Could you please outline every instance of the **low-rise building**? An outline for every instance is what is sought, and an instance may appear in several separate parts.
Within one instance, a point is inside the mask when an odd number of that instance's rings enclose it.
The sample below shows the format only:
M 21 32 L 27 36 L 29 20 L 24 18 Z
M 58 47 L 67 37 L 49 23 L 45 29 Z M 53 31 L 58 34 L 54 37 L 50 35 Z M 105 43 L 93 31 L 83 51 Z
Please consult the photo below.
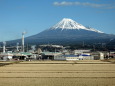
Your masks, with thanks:
M 93 56 L 84 54 L 80 54 L 82 55 L 58 55 L 54 57 L 54 60 L 94 60 Z
M 92 52 L 91 54 L 94 58 L 94 60 L 103 60 L 105 56 L 103 52 Z
M 74 55 L 80 55 L 78 54 L 88 53 L 92 51 L 90 50 L 84 50 L 80 49 L 78 50 L 74 50 Z
M 3 60 L 11 60 L 13 56 L 13 54 L 11 53 L 1 53 L 0 55 L 0 59 Z

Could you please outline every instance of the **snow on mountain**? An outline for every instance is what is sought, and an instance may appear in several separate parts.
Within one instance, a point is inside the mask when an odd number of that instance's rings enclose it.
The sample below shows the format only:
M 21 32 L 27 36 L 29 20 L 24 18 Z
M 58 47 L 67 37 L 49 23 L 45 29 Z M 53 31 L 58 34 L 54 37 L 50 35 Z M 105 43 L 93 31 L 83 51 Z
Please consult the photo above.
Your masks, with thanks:
M 80 30 L 81 29 L 85 30 L 92 31 L 99 33 L 104 33 L 100 31 L 92 28 L 88 28 L 80 24 L 73 20 L 68 18 L 65 18 L 63 19 L 51 28 L 52 29 L 63 29 L 61 30 L 68 29 L 75 29 Z

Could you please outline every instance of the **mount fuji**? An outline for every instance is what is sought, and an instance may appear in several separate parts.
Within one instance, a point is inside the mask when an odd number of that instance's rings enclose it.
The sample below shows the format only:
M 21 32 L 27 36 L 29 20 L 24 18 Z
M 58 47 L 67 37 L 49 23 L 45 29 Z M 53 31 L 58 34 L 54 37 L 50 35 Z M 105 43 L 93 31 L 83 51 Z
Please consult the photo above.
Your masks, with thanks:
M 57 44 L 61 44 L 66 43 L 64 44 L 70 43 L 74 43 L 82 41 L 97 42 L 103 42 L 109 40 L 113 38 L 115 38 L 115 35 L 107 34 L 101 31 L 94 29 L 95 28 L 86 27 L 78 23 L 73 20 L 68 18 L 65 18 L 63 19 L 55 25 L 52 27 L 43 31 L 42 32 L 32 36 L 25 38 L 26 42 L 31 43 L 29 42 L 34 43 L 42 44 L 45 43 Z
M 53 30 L 59 29 L 64 30 L 85 30 L 92 31 L 100 33 L 104 33 L 100 31 L 92 28 L 88 28 L 78 23 L 71 19 L 65 18 L 63 19 L 58 23 L 51 28 Z

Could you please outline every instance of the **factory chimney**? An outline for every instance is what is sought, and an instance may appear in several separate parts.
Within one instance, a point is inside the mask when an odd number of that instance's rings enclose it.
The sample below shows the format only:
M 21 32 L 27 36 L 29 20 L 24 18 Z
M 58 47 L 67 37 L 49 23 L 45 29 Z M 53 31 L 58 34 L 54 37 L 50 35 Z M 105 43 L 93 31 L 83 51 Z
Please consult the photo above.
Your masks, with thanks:
M 18 42 L 16 47 L 17 49 L 17 53 L 19 50 L 19 43 Z
M 24 49 L 24 36 L 26 33 L 27 32 L 22 32 L 22 52 L 26 51 Z
M 6 48 L 5 45 L 6 47 L 6 42 L 3 42 L 3 53 L 5 53 Z

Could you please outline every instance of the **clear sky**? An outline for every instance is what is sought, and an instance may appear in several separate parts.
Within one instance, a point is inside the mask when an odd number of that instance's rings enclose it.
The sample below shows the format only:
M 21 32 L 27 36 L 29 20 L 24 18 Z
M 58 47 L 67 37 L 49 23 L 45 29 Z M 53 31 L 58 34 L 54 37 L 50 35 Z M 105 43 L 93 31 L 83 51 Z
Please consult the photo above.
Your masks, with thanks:
M 115 34 L 115 0 L 0 0 L 0 41 L 3 41 L 17 39 L 21 38 L 21 34 L 24 30 L 25 31 L 28 33 L 24 36 L 29 36 L 34 35 L 44 30 L 49 28 L 54 25 L 58 22 L 64 18 L 70 18 L 81 24 L 85 26 L 89 26 L 93 28 L 97 29 L 106 33 L 113 34 Z

